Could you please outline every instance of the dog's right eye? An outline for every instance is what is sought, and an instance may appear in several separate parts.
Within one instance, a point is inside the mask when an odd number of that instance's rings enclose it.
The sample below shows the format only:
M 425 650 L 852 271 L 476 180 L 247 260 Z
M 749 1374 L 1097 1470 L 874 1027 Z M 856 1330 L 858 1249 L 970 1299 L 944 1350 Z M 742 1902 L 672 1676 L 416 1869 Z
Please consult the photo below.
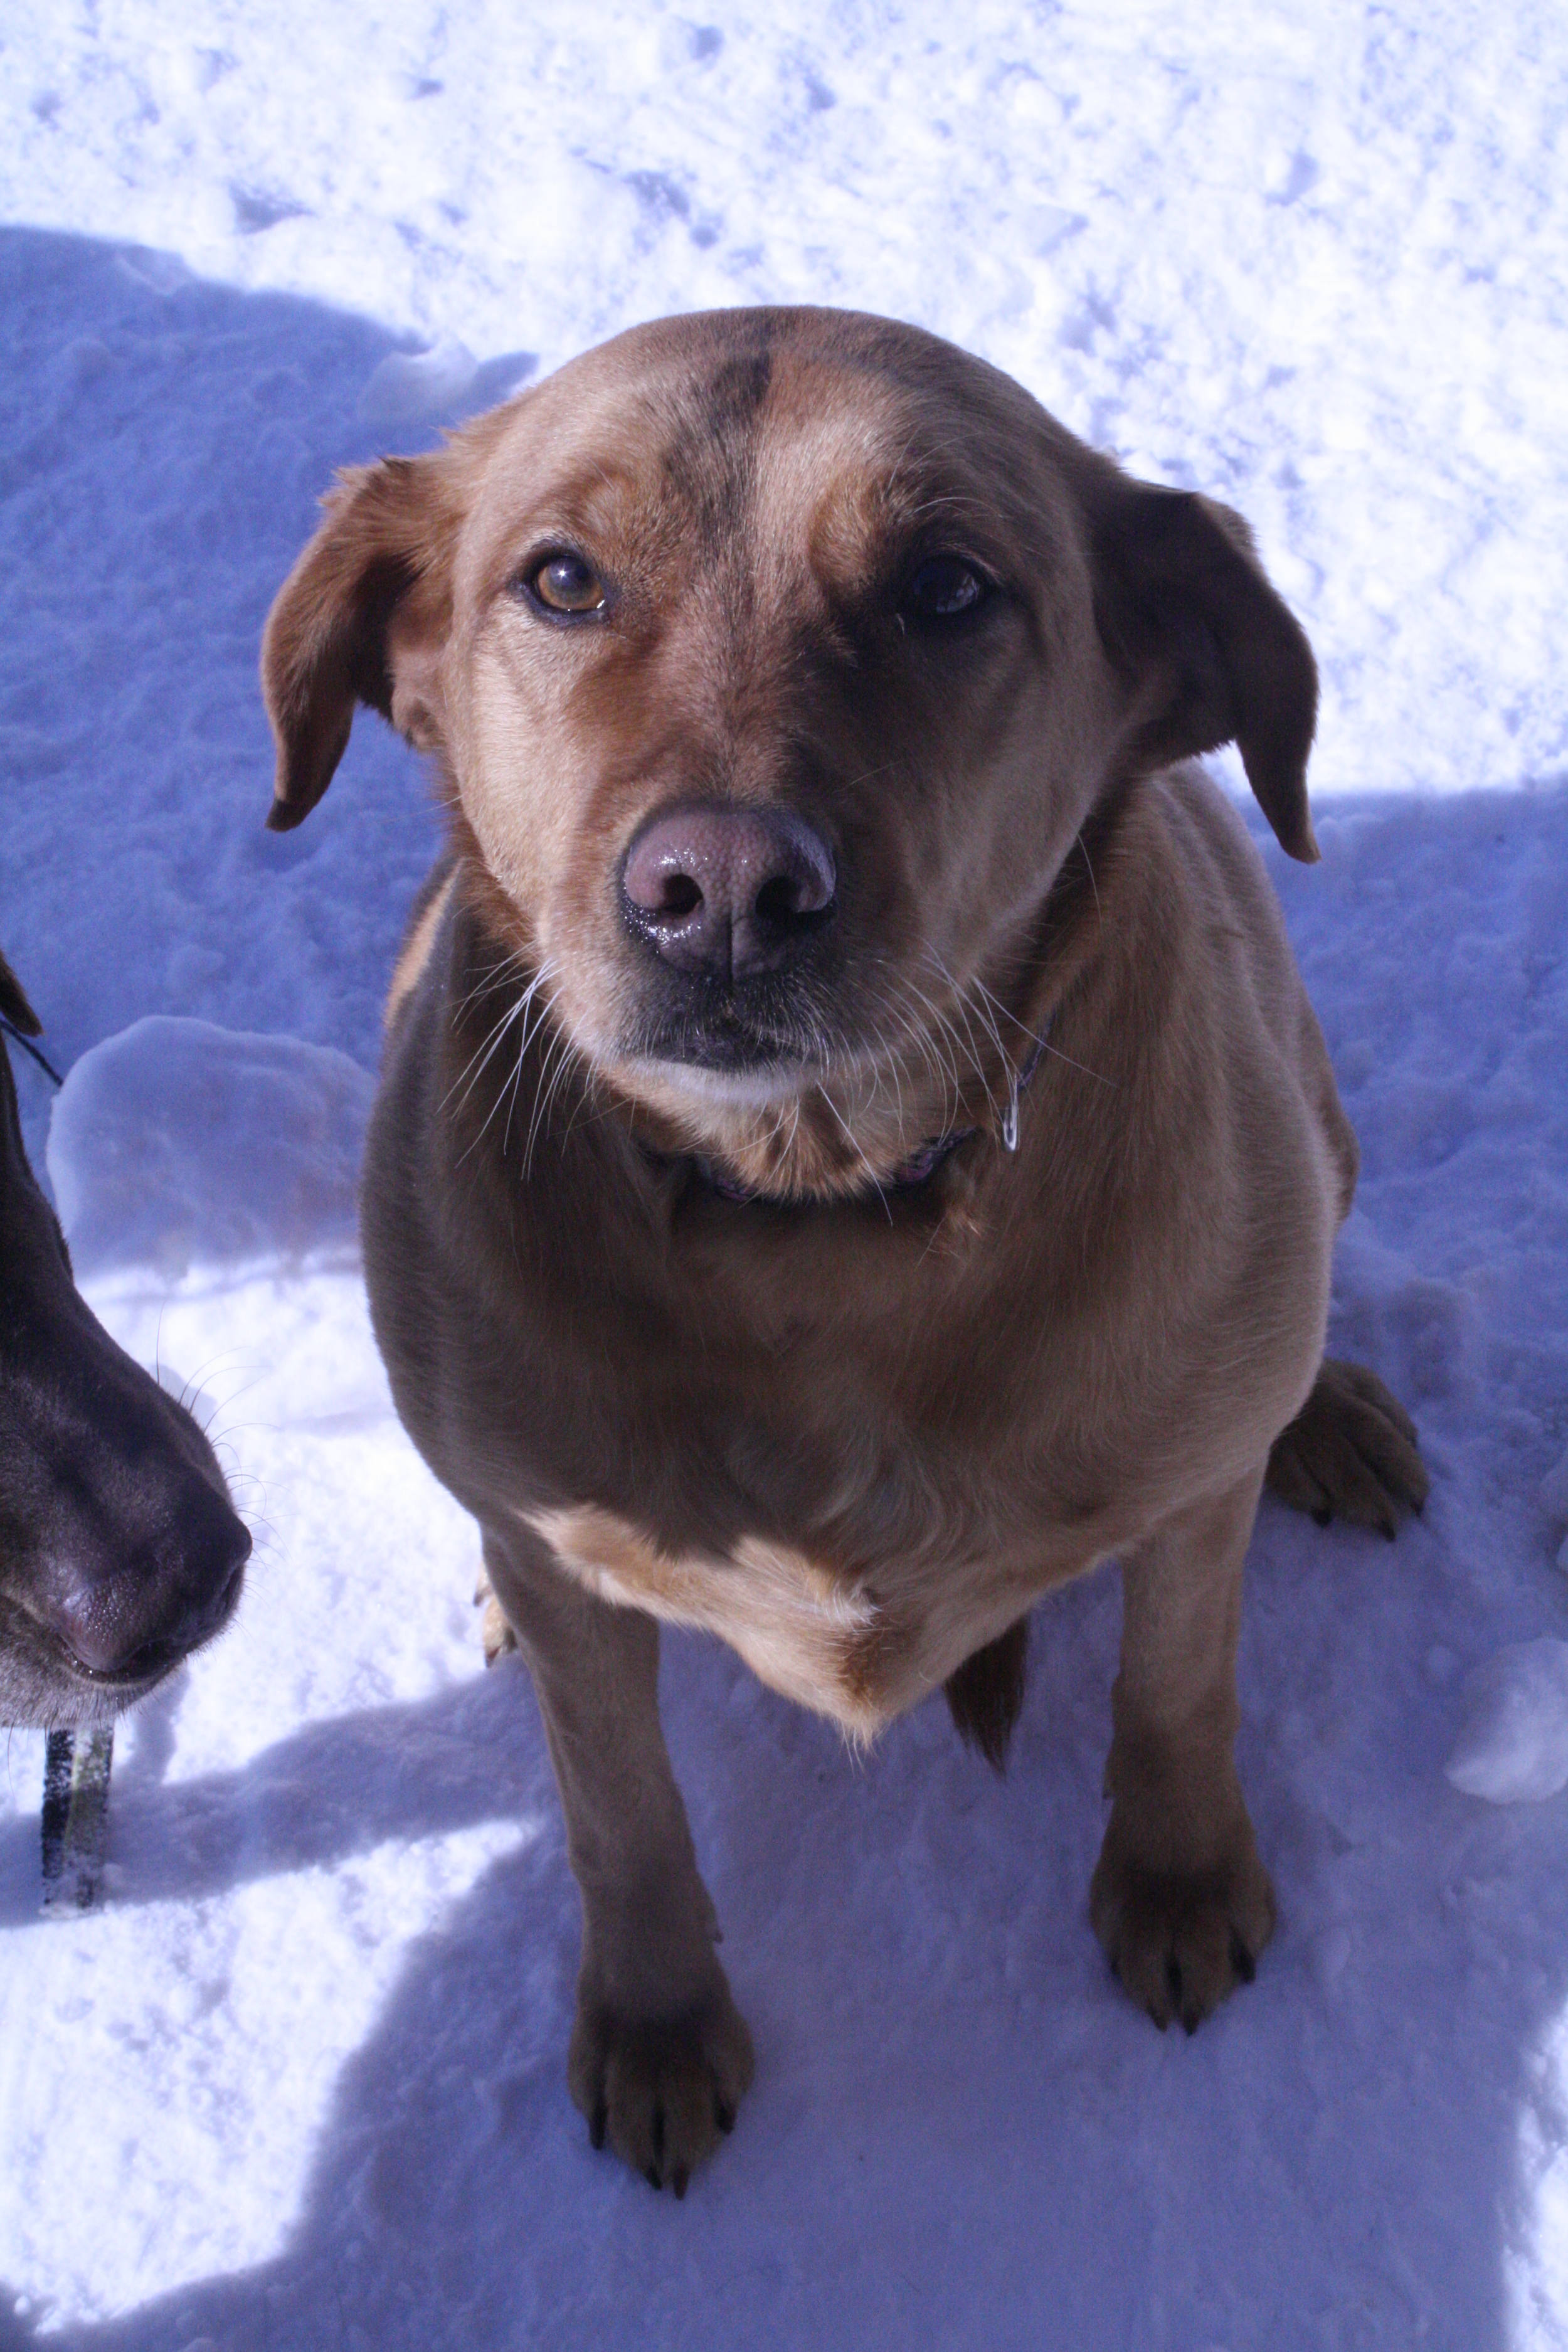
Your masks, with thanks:
M 958 554 L 941 553 L 922 562 L 907 583 L 900 609 L 905 615 L 919 623 L 938 623 L 954 620 L 976 610 L 986 599 L 989 584 L 975 566 Z
M 522 583 L 528 593 L 552 614 L 577 618 L 591 616 L 605 610 L 606 599 L 604 584 L 584 559 L 570 549 L 549 555 L 524 576 Z

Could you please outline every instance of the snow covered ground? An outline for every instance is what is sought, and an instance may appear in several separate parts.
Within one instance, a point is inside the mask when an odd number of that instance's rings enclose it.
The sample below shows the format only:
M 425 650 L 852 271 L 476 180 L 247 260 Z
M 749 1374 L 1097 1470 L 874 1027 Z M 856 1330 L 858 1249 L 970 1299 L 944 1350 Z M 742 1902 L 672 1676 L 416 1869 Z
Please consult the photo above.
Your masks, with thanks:
M 69 1066 L 51 1158 L 95 1304 L 124 1341 L 202 1392 L 258 1538 L 239 1624 L 121 1731 L 102 1913 L 37 1922 L 38 1740 L 13 1733 L 0 1785 L 0 2347 L 45 2340 L 89 2352 L 680 2345 L 1150 2347 L 1550 2347 L 1568 2343 L 1568 1805 L 1563 1734 L 1568 1417 L 1568 693 L 1554 639 L 1568 597 L 1568 33 L 1551 6 L 1173 5 L 848 6 L 821 16 L 389 3 L 380 13 L 102 1 L 7 26 L 0 67 L 0 935 Z M 1158 478 L 1215 488 L 1250 514 L 1324 661 L 1318 869 L 1274 867 L 1365 1160 L 1337 1273 L 1336 1330 L 1417 1412 L 1436 1484 L 1425 1521 L 1393 1547 L 1264 1512 L 1255 1543 L 1242 1666 L 1244 1772 L 1282 1914 L 1257 1984 L 1190 2042 L 1159 2037 L 1108 1981 L 1086 1920 L 1118 1612 L 1110 1576 L 1039 1613 L 1032 1687 L 1005 1783 L 957 1747 L 940 1703 L 900 1723 L 867 1763 L 700 1642 L 667 1643 L 666 1724 L 760 2064 L 736 2137 L 679 2208 L 590 2152 L 563 2083 L 577 1918 L 537 1716 L 515 1666 L 483 1675 L 470 1607 L 474 1537 L 402 1441 L 369 1337 L 346 1219 L 353 1144 L 393 944 L 437 837 L 416 764 L 365 720 L 331 795 L 300 834 L 263 835 L 271 761 L 253 679 L 259 623 L 336 463 L 398 446 L 637 316 L 755 298 L 844 300 L 920 319 L 1017 372 L 1064 419 Z M 40 1165 L 49 1091 L 25 1065 L 17 1080 Z

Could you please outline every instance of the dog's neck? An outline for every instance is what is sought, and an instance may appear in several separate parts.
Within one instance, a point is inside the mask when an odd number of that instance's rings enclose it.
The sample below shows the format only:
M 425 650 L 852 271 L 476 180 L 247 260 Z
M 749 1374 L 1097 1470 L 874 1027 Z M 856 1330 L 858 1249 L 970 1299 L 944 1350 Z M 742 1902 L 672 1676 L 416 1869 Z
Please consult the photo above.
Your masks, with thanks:
M 950 1128 L 921 1145 L 880 1180 L 868 1174 L 860 1189 L 883 1194 L 915 1192 L 925 1186 L 961 1148 L 976 1140 L 986 1131 L 978 1123 Z M 1009 1153 L 1016 1150 L 1019 1132 L 1020 1099 L 1034 1076 L 1047 1043 L 1044 1034 L 1035 1039 L 1021 1066 L 1013 1071 L 1007 1102 L 995 1132 L 1002 1148 Z M 701 1180 L 722 1197 L 738 1204 L 780 1196 L 750 1187 L 702 1155 L 693 1155 L 694 1166 Z

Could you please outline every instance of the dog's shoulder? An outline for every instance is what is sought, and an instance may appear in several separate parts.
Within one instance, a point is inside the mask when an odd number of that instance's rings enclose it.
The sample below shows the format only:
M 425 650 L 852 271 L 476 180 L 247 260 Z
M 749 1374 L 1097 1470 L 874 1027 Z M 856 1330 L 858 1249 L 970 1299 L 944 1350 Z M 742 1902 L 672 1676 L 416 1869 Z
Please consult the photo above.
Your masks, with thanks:
M 1293 1076 L 1328 1151 L 1339 1221 L 1349 1212 L 1360 1167 L 1358 1144 L 1340 1103 L 1328 1052 L 1289 942 L 1284 916 L 1261 850 L 1237 805 L 1200 764 L 1189 761 L 1167 772 L 1158 782 L 1167 816 L 1166 841 L 1205 909 L 1197 932 L 1233 1004 L 1239 991 L 1258 1007 L 1263 1027 Z

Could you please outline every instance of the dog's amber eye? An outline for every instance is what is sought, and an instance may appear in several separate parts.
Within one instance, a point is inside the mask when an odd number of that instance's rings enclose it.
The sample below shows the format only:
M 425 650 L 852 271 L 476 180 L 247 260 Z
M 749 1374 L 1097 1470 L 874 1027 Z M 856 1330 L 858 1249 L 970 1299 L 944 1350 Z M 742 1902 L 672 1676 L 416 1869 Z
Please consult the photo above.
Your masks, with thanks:
M 551 612 L 577 616 L 597 613 L 605 607 L 605 594 L 603 583 L 586 562 L 577 553 L 568 551 L 550 556 L 529 575 L 527 584 L 536 599 Z
M 910 579 L 903 599 L 903 608 L 913 619 L 938 620 L 954 617 L 973 609 L 985 594 L 986 583 L 973 565 L 961 556 L 942 554 L 923 561 Z

